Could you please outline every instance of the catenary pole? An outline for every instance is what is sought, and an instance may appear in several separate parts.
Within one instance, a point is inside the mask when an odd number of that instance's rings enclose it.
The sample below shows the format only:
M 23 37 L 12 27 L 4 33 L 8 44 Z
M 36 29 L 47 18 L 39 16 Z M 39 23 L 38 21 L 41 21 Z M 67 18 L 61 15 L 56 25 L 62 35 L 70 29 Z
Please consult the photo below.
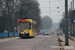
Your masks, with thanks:
M 72 0 L 73 2 L 73 11 L 74 9 L 74 0 Z
M 74 35 L 74 19 L 72 19 L 73 21 L 73 37 Z M 73 4 L 73 11 L 74 9 L 74 0 L 72 0 Z
M 65 18 L 66 24 L 66 28 L 65 31 L 66 29 L 65 34 L 65 45 L 69 45 L 68 36 L 68 0 L 65 0 Z
M 9 36 L 10 28 L 9 17 L 10 17 L 9 14 L 9 0 L 7 0 L 7 4 L 8 10 L 8 38 Z
M 72 29 L 73 31 L 72 26 L 72 17 L 70 15 L 71 22 L 70 20 L 71 24 L 71 30 L 70 28 L 71 32 L 71 37 L 72 35 Z M 72 0 L 71 3 L 71 13 L 73 8 L 72 7 Z

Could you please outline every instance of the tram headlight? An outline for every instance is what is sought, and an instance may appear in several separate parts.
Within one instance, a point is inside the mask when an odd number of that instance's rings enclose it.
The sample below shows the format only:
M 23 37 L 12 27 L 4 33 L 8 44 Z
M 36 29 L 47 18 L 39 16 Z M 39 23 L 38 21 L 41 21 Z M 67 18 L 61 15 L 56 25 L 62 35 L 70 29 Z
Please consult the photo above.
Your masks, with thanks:
M 21 32 L 21 34 L 24 34 L 24 32 Z
M 46 34 L 45 32 L 44 34 Z
M 21 33 L 24 34 L 24 32 Z

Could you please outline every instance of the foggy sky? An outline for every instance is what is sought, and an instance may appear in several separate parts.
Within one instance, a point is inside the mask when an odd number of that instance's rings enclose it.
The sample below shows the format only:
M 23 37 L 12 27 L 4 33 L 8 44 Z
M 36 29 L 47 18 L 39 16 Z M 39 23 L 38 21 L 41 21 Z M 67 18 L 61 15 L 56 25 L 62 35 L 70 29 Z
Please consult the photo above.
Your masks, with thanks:
M 65 5 L 64 7 L 65 3 L 65 0 L 50 0 L 50 5 L 49 4 L 49 0 L 38 0 L 39 4 L 40 4 L 41 14 L 39 14 L 43 17 L 47 15 L 51 17 L 53 21 L 53 23 L 57 23 L 60 22 L 60 21 L 62 17 L 64 11 L 65 13 Z M 69 9 L 71 5 L 70 2 L 72 0 L 68 0 L 68 3 L 69 7 L 68 5 Z M 59 9 L 56 8 L 59 7 Z M 59 10 L 59 14 L 58 12 Z M 50 11 L 50 15 L 49 13 Z M 50 10 L 49 8 L 50 7 Z

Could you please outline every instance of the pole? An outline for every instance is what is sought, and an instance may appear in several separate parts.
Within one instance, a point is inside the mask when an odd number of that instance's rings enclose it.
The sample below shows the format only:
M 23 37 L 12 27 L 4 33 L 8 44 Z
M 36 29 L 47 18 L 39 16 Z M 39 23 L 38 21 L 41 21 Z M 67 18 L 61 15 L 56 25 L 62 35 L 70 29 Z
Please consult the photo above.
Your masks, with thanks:
M 74 19 L 73 21 L 73 37 L 74 35 Z M 74 0 L 72 0 L 73 4 L 73 11 L 74 9 Z
M 75 18 L 73 21 L 75 27 Z M 73 31 L 73 36 L 75 36 L 74 34 L 75 34 Z M 75 28 L 74 27 L 74 29 L 75 29 Z
M 10 18 L 9 13 L 9 0 L 7 0 L 7 4 L 8 10 L 8 38 L 9 36 L 10 27 L 9 22 L 9 16 Z
M 73 11 L 74 9 L 74 0 L 73 1 Z
M 70 15 L 71 22 L 70 20 L 71 24 L 71 37 L 72 35 L 72 19 Z M 72 0 L 71 2 L 71 13 L 72 11 Z
M 65 18 L 66 24 L 66 28 L 65 31 L 66 29 L 65 34 L 65 45 L 69 45 L 68 36 L 68 0 L 65 0 Z
M 74 37 L 74 19 L 73 22 L 73 34 L 72 34 Z
M 69 27 L 71 27 L 70 31 L 71 29 L 71 37 L 72 35 L 72 20 L 70 16 L 71 22 L 70 20 L 71 24 L 70 22 L 71 26 Z
M 50 5 L 51 5 L 50 2 L 51 4 L 50 0 L 49 1 L 49 12 L 50 10 L 49 14 L 49 16 L 51 12 L 51 8 Z
M 63 20 L 63 34 L 64 32 L 64 18 Z

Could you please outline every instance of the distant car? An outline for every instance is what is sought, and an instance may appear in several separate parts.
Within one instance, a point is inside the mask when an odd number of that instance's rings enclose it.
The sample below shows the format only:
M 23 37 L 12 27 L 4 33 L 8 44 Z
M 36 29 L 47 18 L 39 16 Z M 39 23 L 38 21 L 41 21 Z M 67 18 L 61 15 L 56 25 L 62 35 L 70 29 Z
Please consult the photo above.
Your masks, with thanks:
M 45 31 L 43 35 L 49 35 L 49 32 Z
M 43 30 L 40 30 L 39 34 L 43 34 Z
M 39 32 L 39 34 L 42 34 L 42 32 Z
M 42 34 L 44 32 L 40 31 L 39 34 Z

